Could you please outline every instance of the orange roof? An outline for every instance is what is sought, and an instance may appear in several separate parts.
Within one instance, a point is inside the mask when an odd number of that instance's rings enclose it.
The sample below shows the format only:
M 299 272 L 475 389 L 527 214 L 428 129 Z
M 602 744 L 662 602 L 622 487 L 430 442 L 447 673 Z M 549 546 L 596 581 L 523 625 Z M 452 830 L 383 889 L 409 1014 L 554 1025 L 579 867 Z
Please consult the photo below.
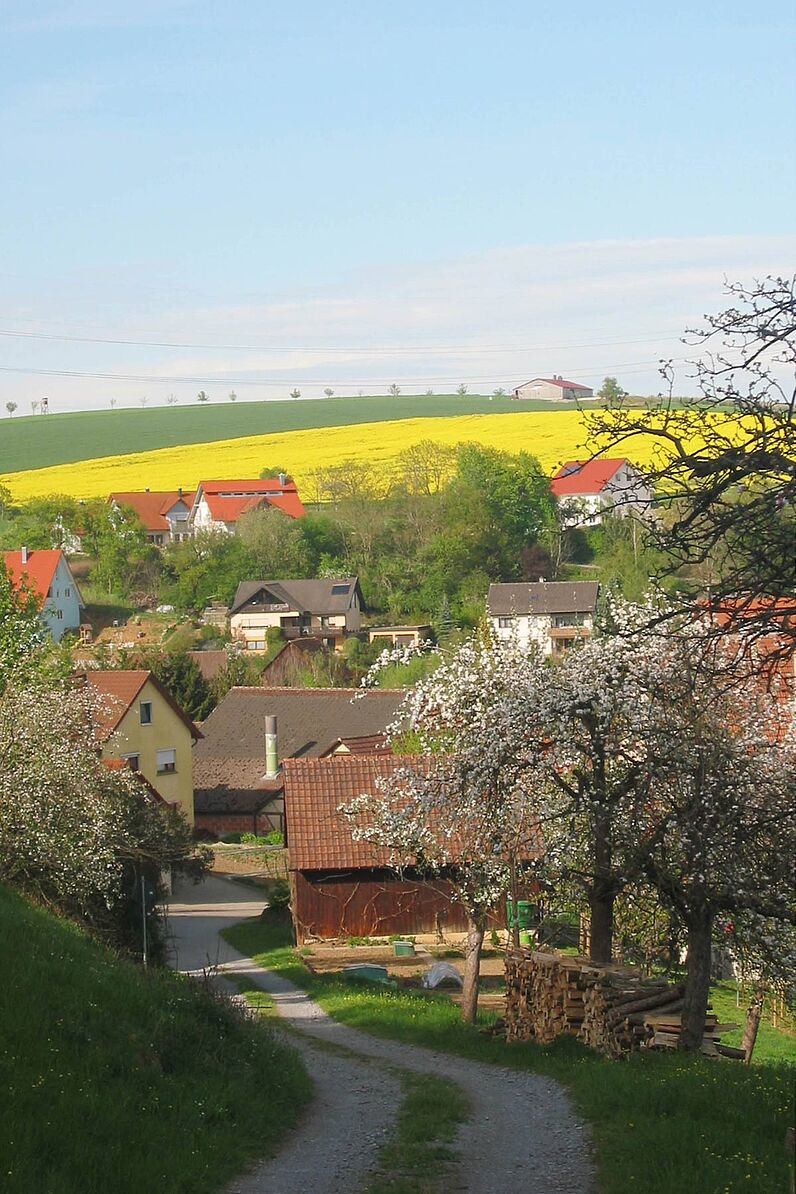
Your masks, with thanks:
M 197 498 L 203 495 L 214 521 L 236 522 L 241 515 L 255 509 L 271 504 L 293 518 L 303 517 L 306 513 L 299 497 L 295 482 L 288 476 L 283 484 L 279 478 L 249 479 L 231 479 L 202 481 L 197 488 Z
M 17 588 L 23 576 L 29 587 L 43 604 L 53 580 L 59 562 L 64 556 L 60 549 L 52 550 L 30 550 L 27 554 L 27 563 L 22 563 L 22 550 L 4 552 L 4 563 L 13 585 Z
M 151 674 L 148 670 L 117 670 L 91 670 L 86 673 L 86 683 L 91 695 L 95 698 L 94 719 L 95 733 L 100 740 L 105 740 L 112 734 L 128 711 Z
M 107 670 L 90 670 L 85 673 L 86 686 L 96 699 L 94 715 L 95 732 L 100 741 L 107 740 L 118 726 L 135 701 L 145 684 L 149 680 L 186 725 L 196 741 L 203 736 L 198 728 L 184 712 L 154 675 L 148 670 L 111 669 Z
M 605 459 L 601 458 L 585 462 L 571 461 L 564 464 L 551 480 L 550 487 L 555 497 L 598 493 L 602 491 L 621 466 L 627 463 L 626 458 Z
M 108 500 L 120 505 L 125 505 L 132 508 L 148 532 L 169 531 L 169 524 L 165 515 L 178 502 L 182 500 L 190 510 L 194 500 L 194 490 L 178 491 L 147 491 L 117 492 L 111 493 Z

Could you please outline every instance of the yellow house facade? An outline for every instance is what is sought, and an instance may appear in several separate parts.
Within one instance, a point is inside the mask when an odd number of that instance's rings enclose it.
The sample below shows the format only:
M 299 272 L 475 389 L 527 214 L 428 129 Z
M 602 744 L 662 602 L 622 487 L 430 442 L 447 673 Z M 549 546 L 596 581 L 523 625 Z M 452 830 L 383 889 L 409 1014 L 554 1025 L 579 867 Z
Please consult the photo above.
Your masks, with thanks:
M 95 731 L 100 742 L 103 758 L 124 759 L 133 770 L 139 772 L 165 803 L 179 808 L 192 827 L 194 823 L 194 804 L 192 762 L 192 746 L 201 736 L 200 731 L 180 708 L 167 691 L 149 671 L 139 670 L 87 671 L 86 683 L 93 699 Z

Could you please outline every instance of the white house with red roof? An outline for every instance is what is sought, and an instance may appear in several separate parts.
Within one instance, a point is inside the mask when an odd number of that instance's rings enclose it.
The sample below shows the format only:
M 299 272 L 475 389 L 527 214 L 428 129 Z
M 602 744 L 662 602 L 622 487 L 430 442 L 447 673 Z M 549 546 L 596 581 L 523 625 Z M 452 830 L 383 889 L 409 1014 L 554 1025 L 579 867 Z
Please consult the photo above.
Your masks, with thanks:
M 595 526 L 601 523 L 603 515 L 610 510 L 614 515 L 625 516 L 630 513 L 640 516 L 649 516 L 653 493 L 638 470 L 625 458 L 598 458 L 587 461 L 570 461 L 562 465 L 550 482 L 551 492 L 555 498 L 565 526 Z
M 238 521 L 242 515 L 254 510 L 272 508 L 279 509 L 290 518 L 302 518 L 306 512 L 300 500 L 295 482 L 283 473 L 275 479 L 202 481 L 197 488 L 190 516 L 190 523 L 194 531 L 223 531 L 235 534 Z
M 79 631 L 83 601 L 65 556 L 61 550 L 30 550 L 24 547 L 17 551 L 6 551 L 3 556 L 5 567 L 14 587 L 25 586 L 38 597 L 40 604 L 40 615 L 54 641 L 58 642 L 67 631 Z
M 174 491 L 151 491 L 147 488 L 143 491 L 118 491 L 110 494 L 108 500 L 110 504 L 131 508 L 145 528 L 148 541 L 160 546 L 170 542 L 178 542 L 191 537 L 189 518 L 195 495 L 194 490 L 184 491 L 181 487 Z
M 593 390 L 581 384 L 564 379 L 559 375 L 555 375 L 551 378 L 535 378 L 520 385 L 512 391 L 512 398 L 517 399 L 553 401 L 574 401 L 580 399 L 593 398 Z

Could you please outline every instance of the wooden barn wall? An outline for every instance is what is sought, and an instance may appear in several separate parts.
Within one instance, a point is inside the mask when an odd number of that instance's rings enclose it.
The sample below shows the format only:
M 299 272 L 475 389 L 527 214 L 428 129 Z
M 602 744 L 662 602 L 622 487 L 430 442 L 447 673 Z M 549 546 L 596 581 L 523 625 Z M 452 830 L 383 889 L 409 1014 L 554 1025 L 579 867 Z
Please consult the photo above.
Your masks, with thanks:
M 437 931 L 438 925 L 444 931 L 460 932 L 466 928 L 466 920 L 460 907 L 450 901 L 450 885 L 443 880 L 432 883 L 397 877 L 389 871 L 363 871 L 335 873 L 291 871 L 293 891 L 293 912 L 298 942 L 312 938 L 329 939 L 344 936 L 383 936 Z

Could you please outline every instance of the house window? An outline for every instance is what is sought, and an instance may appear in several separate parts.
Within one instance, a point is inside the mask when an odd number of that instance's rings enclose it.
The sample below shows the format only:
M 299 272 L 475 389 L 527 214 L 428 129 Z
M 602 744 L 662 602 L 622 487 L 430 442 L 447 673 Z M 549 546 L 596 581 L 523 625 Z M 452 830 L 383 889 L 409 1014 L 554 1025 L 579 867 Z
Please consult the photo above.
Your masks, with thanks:
M 70 597 L 71 595 L 71 588 L 69 587 L 65 587 L 64 594 L 65 597 Z
M 52 615 L 54 616 L 56 620 L 63 620 L 63 610 L 57 609 L 52 611 Z
M 346 595 L 349 591 L 349 584 L 333 584 L 331 588 L 331 595 L 338 596 Z
M 514 618 L 510 617 L 498 617 L 498 627 L 501 629 L 508 629 L 514 626 Z
M 249 650 L 266 650 L 266 640 L 247 640 L 246 647 Z
M 130 769 L 135 772 L 139 771 L 140 767 L 140 760 L 138 754 L 128 754 L 121 757 L 126 760 Z
M 140 718 L 140 725 L 148 725 L 152 723 L 152 703 L 148 701 L 142 701 L 139 706 Z
M 176 771 L 176 749 L 165 749 L 156 751 L 156 769 L 158 774 L 171 773 Z

